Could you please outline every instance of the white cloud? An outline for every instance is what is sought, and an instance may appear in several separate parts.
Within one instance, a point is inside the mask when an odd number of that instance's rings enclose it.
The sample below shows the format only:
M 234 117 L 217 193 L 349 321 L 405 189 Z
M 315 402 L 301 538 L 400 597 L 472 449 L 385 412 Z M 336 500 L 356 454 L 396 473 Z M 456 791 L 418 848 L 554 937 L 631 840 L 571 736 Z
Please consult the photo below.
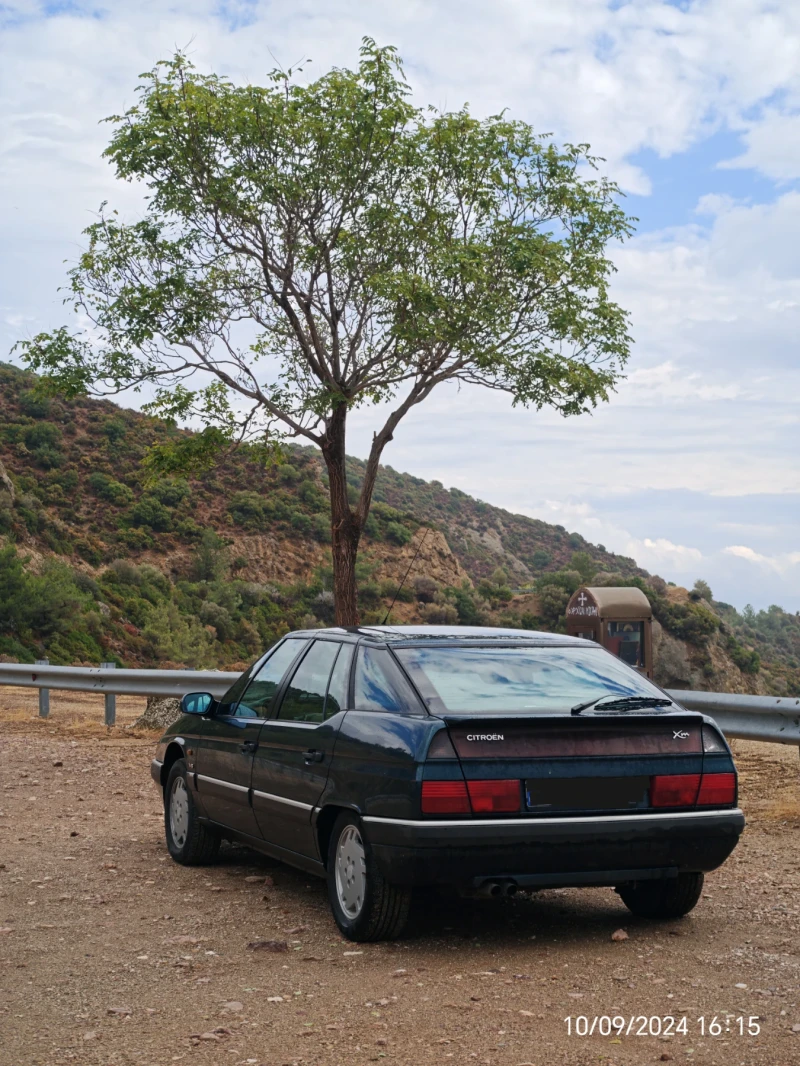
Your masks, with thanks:
M 741 545 L 732 545 L 724 548 L 724 553 L 776 572 L 782 575 L 786 574 L 795 567 L 800 566 L 800 552 L 793 552 L 772 556 L 762 554 L 747 546 Z
M 719 165 L 725 169 L 752 168 L 779 182 L 787 182 L 800 177 L 800 113 L 784 113 L 768 107 L 757 120 L 749 124 L 742 135 L 746 150 L 740 155 Z
M 19 2 L 3 5 L 0 22 L 4 62 L 0 68 L 0 241 L 1 345 L 62 321 L 63 258 L 76 259 L 83 229 L 105 197 L 129 217 L 141 209 L 141 191 L 116 181 L 101 155 L 111 131 L 98 120 L 133 103 L 137 75 L 178 47 L 186 47 L 200 67 L 259 82 L 272 66 L 310 56 L 309 76 L 355 61 L 362 34 L 399 46 L 418 100 L 453 109 L 467 99 L 478 115 L 506 109 L 563 139 L 586 140 L 609 161 L 606 168 L 629 192 L 648 193 L 652 183 L 641 150 L 672 157 L 721 129 L 741 130 L 745 152 L 728 165 L 755 168 L 781 182 L 799 175 L 800 5 L 787 0 L 699 0 L 680 6 L 663 0 L 530 2 L 526 0 L 416 0 L 402 5 L 386 0 L 275 1 L 119 0 L 101 10 L 78 0 L 54 17 L 42 18 L 43 3 Z M 636 344 L 628 378 L 610 406 L 579 420 L 509 409 L 505 398 L 471 390 L 443 389 L 402 426 L 385 458 L 396 467 L 452 484 L 518 511 L 551 517 L 655 568 L 688 576 L 693 566 L 754 572 L 752 561 L 723 551 L 730 533 L 711 546 L 651 519 L 647 528 L 606 517 L 617 499 L 649 500 L 648 492 L 686 491 L 743 500 L 758 493 L 800 493 L 800 468 L 796 460 L 800 404 L 797 316 L 800 303 L 800 194 L 788 190 L 768 204 L 698 188 L 696 224 L 642 235 L 616 252 L 616 297 L 632 310 Z M 352 451 L 363 454 L 375 419 L 358 414 L 353 420 Z M 585 501 L 600 494 L 611 502 L 603 515 Z M 788 592 L 800 594 L 800 576 L 787 569 Z M 794 545 L 775 544 L 775 557 L 791 556 Z M 699 176 L 684 170 L 680 179 L 693 188 Z

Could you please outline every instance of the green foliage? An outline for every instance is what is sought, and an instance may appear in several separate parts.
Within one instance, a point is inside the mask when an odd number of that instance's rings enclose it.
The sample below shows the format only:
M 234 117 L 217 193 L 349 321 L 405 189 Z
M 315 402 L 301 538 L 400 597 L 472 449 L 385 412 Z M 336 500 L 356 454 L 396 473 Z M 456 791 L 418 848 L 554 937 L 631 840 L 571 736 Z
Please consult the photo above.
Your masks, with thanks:
M 541 587 L 538 593 L 538 598 L 542 617 L 549 627 L 553 629 L 563 629 L 566 608 L 571 592 L 561 585 L 550 583 Z
M 264 528 L 266 523 L 266 516 L 264 500 L 258 493 L 250 491 L 240 491 L 234 493 L 228 503 L 227 508 L 235 524 L 245 529 L 252 530 L 260 530 Z
M 118 505 L 127 505 L 133 500 L 134 495 L 131 489 L 103 472 L 95 471 L 88 477 L 88 482 L 92 490 L 99 498 Z
M 550 553 L 542 549 L 538 549 L 533 554 L 531 561 L 533 568 L 539 570 L 543 569 L 549 565 L 552 557 Z
M 58 427 L 52 423 L 43 421 L 35 424 L 27 429 L 24 434 L 24 443 L 37 465 L 47 470 L 60 466 L 63 458 L 60 448 L 62 440 L 62 434 Z
M 702 579 L 698 579 L 695 583 L 689 595 L 694 599 L 701 599 L 711 603 L 713 599 L 712 591 L 708 583 Z
M 194 580 L 211 582 L 219 580 L 224 577 L 231 565 L 229 561 L 228 554 L 225 542 L 214 530 L 206 529 L 202 534 L 193 556 L 191 569 Z
M 135 503 L 128 512 L 128 520 L 133 527 L 143 527 L 158 532 L 167 532 L 172 526 L 172 515 L 170 509 L 153 496 L 144 496 Z
M 18 401 L 21 412 L 30 418 L 39 419 L 43 419 L 49 417 L 51 410 L 51 402 L 50 398 L 37 392 L 35 389 L 23 389 L 20 394 Z
M 759 654 L 756 650 L 746 648 L 734 636 L 729 636 L 726 642 L 726 648 L 731 658 L 735 664 L 743 673 L 752 674 L 757 674 L 761 667 L 761 658 Z
M 175 479 L 164 479 L 148 484 L 148 494 L 165 506 L 171 508 L 176 507 L 191 494 L 191 488 L 187 481 L 181 478 Z
M 541 592 L 549 587 L 554 586 L 564 590 L 567 594 L 567 600 L 583 583 L 581 575 L 576 569 L 565 569 L 552 573 L 546 573 L 536 581 L 535 586 L 537 590 Z
M 572 554 L 570 561 L 570 569 L 576 571 L 580 574 L 581 582 L 585 584 L 591 582 L 598 570 L 598 565 L 589 553 L 585 551 L 580 551 Z
M 413 535 L 411 530 L 406 526 L 393 520 L 386 525 L 386 539 L 392 543 L 400 546 L 404 545 L 410 541 Z
M 613 263 L 606 251 L 633 232 L 615 184 L 602 176 L 587 144 L 559 145 L 503 112 L 485 118 L 415 106 L 397 53 L 365 37 L 357 70 L 335 68 L 314 81 L 296 72 L 273 71 L 265 85 L 239 85 L 215 74 L 202 74 L 180 53 L 143 76 L 135 106 L 110 120 L 115 127 L 106 154 L 119 178 L 140 183 L 147 192 L 144 218 L 127 224 L 106 208 L 86 232 L 87 248 L 69 276 L 73 307 L 92 324 L 92 339 L 62 327 L 19 344 L 25 360 L 66 400 L 93 388 L 153 387 L 149 411 L 174 425 L 194 418 L 203 428 L 199 434 L 164 433 L 149 445 L 149 475 L 208 468 L 243 440 L 274 456 L 280 438 L 305 436 L 343 476 L 346 414 L 359 407 L 393 403 L 388 419 L 373 435 L 369 471 L 347 523 L 362 526 L 369 511 L 378 459 L 403 416 L 448 378 L 505 391 L 515 404 L 579 415 L 608 400 L 629 356 L 627 314 L 609 296 Z M 111 418 L 102 426 L 110 444 L 128 446 L 128 426 Z M 37 462 L 45 469 L 59 464 L 56 447 L 40 447 Z M 323 494 L 310 490 L 303 501 L 312 514 L 324 508 Z M 299 474 L 284 462 L 277 475 L 288 486 Z M 474 502 L 476 513 L 490 514 L 488 504 Z M 406 535 L 386 526 L 391 540 Z

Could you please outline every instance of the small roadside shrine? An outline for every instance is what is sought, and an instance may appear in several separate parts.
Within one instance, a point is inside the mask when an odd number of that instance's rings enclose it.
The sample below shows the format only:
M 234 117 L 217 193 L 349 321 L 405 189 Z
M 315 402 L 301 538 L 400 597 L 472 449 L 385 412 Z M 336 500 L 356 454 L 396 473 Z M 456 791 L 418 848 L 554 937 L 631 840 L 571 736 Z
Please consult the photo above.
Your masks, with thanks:
M 598 642 L 631 666 L 653 678 L 652 634 L 652 609 L 649 601 L 642 591 L 635 587 L 581 587 L 571 597 L 566 609 L 567 634 Z

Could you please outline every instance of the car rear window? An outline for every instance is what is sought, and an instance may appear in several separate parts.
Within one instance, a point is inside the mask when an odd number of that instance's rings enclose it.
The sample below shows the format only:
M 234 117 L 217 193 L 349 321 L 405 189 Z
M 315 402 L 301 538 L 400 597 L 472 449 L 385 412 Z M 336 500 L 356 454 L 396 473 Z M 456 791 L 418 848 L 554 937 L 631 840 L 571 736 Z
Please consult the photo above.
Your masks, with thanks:
M 458 712 L 501 713 L 529 711 L 562 712 L 581 702 L 604 696 L 664 696 L 649 681 L 622 662 L 598 647 L 454 647 L 397 648 L 395 653 L 435 713 L 439 701 L 439 709 Z

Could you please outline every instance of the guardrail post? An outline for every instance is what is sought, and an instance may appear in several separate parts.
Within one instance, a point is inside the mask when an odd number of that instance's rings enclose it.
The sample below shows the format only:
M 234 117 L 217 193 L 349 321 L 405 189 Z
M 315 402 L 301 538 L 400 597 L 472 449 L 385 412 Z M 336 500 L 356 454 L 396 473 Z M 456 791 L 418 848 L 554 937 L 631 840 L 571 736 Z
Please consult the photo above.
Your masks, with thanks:
M 39 688 L 39 718 L 48 718 L 50 711 L 50 690 L 45 688 Z M 49 665 L 49 659 L 44 659 L 36 660 L 36 665 Z
M 105 703 L 105 726 L 111 726 L 115 725 L 116 715 L 116 696 L 107 692 L 104 697 Z M 112 662 L 103 662 L 100 664 L 102 669 L 116 669 L 116 663 Z

